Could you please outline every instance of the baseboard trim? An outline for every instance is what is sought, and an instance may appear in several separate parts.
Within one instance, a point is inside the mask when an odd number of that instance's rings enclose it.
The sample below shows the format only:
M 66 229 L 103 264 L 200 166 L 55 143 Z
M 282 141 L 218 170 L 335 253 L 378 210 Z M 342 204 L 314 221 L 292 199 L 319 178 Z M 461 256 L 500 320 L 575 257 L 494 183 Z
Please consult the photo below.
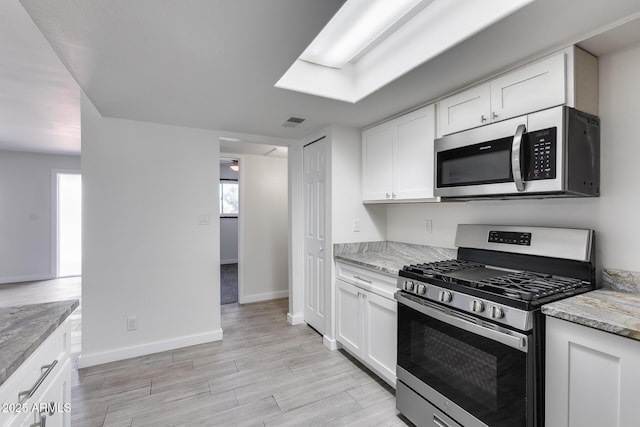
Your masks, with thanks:
M 287 320 L 290 325 L 296 325 L 304 323 L 304 315 L 302 314 L 292 315 L 291 313 L 287 313 Z
M 289 295 L 289 291 L 288 290 L 284 291 L 280 291 L 249 295 L 239 296 L 239 303 L 241 304 L 257 302 L 271 300 L 276 299 L 287 298 Z
M 44 275 L 32 275 L 24 276 L 4 277 L 0 277 L 0 284 L 27 282 L 37 281 L 50 280 L 55 279 L 55 277 L 49 274 Z
M 238 263 L 238 259 L 230 259 L 228 260 L 222 260 L 221 259 L 220 264 L 236 264 Z
M 78 368 L 84 368 L 127 359 L 180 348 L 222 340 L 223 336 L 222 328 L 214 331 L 167 340 L 154 342 L 140 345 L 122 348 L 110 351 L 88 354 L 81 354 L 78 359 Z
M 325 347 L 332 351 L 337 350 L 337 341 L 328 337 L 325 335 L 323 335 L 323 343 Z

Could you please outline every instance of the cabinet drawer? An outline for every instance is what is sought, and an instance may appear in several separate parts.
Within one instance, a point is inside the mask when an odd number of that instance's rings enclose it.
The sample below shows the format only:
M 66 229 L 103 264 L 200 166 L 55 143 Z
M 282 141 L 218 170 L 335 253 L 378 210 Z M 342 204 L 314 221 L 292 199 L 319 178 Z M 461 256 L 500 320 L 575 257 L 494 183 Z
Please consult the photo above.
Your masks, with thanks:
M 41 398 L 43 392 L 48 388 L 63 369 L 70 355 L 70 323 L 68 319 L 47 338 L 7 380 L 0 388 L 0 403 L 9 405 L 9 408 L 31 408 L 34 403 L 42 403 L 37 399 Z M 0 415 L 0 426 L 11 425 L 19 425 L 24 418 L 24 413 L 2 411 Z M 31 391 L 30 396 L 26 394 L 20 395 L 21 393 Z
M 389 299 L 393 299 L 393 296 L 396 290 L 397 278 L 374 272 L 367 269 L 358 267 L 342 262 L 336 262 L 336 273 L 338 278 L 346 282 Z

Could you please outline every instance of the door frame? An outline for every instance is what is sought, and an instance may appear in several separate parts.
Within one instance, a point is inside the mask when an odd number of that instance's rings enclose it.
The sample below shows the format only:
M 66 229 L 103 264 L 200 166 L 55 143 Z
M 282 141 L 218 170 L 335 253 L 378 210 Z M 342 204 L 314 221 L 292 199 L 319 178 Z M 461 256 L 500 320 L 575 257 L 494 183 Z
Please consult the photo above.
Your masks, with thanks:
M 50 272 L 51 278 L 58 278 L 59 268 L 59 232 L 58 213 L 59 209 L 58 202 L 59 197 L 58 178 L 58 174 L 72 174 L 82 176 L 81 169 L 51 169 L 51 237 L 50 252 L 51 256 L 50 265 Z M 82 206 L 84 206 L 84 197 L 83 199 Z

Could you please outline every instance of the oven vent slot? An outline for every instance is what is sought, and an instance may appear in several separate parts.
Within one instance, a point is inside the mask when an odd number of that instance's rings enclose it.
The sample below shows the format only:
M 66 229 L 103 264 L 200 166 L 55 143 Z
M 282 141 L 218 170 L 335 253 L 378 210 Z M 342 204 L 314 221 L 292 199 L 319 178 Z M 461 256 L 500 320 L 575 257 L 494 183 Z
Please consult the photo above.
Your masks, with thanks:
M 473 323 L 478 324 L 482 323 L 477 318 L 467 314 L 451 310 L 450 309 L 449 313 L 451 316 L 460 318 L 467 321 Z

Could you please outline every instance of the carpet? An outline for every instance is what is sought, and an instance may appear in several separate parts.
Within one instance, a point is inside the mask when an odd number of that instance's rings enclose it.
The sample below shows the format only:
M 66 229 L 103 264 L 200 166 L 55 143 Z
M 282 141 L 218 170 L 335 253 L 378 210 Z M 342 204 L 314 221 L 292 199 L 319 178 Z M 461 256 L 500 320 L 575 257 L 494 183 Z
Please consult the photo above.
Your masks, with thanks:
M 222 264 L 220 269 L 221 275 L 220 285 L 221 299 L 221 304 L 229 304 L 238 302 L 238 263 L 233 264 Z

